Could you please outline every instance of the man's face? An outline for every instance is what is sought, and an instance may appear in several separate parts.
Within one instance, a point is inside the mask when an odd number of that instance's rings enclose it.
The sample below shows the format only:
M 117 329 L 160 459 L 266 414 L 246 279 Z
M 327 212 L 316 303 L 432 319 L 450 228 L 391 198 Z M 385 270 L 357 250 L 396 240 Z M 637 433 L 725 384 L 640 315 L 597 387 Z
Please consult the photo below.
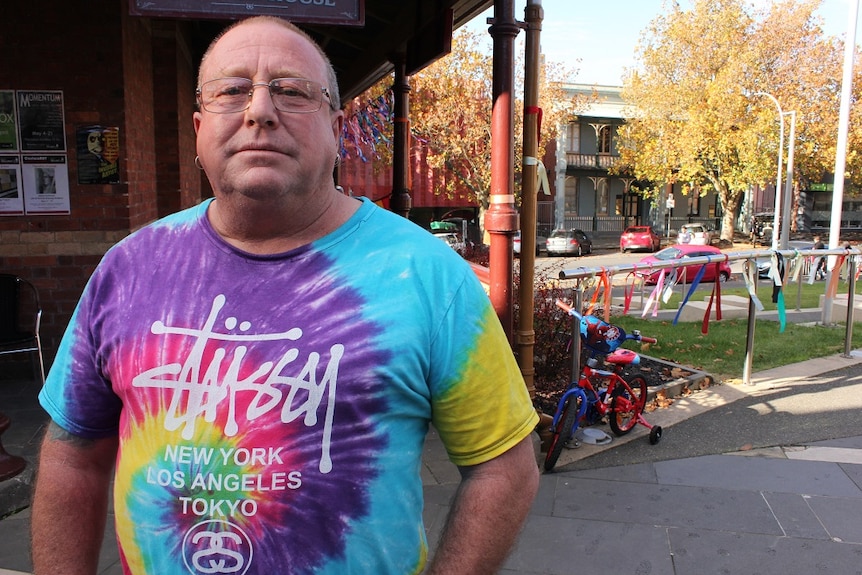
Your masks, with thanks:
M 273 194 L 293 194 L 312 193 L 332 180 L 331 175 L 338 150 L 337 145 L 342 123 L 342 112 L 331 110 L 327 98 L 317 112 L 300 114 L 280 111 L 275 108 L 267 87 L 255 87 L 249 108 L 242 112 L 216 114 L 202 109 L 194 114 L 194 123 L 197 136 L 197 152 L 218 197 L 238 192 L 250 197 L 271 198 Z M 226 33 L 212 49 L 201 69 L 200 83 L 227 77 L 249 78 L 255 83 L 267 83 L 276 78 L 294 77 L 312 80 L 326 87 L 327 79 L 325 64 L 313 45 L 293 31 L 273 22 L 256 22 L 242 25 Z

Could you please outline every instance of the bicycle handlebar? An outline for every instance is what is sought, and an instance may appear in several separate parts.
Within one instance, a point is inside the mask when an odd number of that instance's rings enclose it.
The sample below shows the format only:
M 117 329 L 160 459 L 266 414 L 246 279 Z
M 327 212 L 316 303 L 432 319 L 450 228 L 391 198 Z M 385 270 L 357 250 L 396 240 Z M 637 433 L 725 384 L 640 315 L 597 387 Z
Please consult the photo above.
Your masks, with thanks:
M 563 310 L 568 314 L 573 316 L 580 321 L 583 317 L 582 314 L 578 313 L 574 308 L 560 299 L 556 299 L 555 303 L 559 308 Z M 642 336 L 636 331 L 633 333 L 626 333 L 625 339 L 629 339 L 642 342 L 643 343 L 657 343 L 657 339 L 652 337 Z
M 572 308 L 571 306 L 559 299 L 558 298 L 555 302 L 557 306 L 566 312 L 567 314 L 572 315 L 580 319 L 581 315 Z

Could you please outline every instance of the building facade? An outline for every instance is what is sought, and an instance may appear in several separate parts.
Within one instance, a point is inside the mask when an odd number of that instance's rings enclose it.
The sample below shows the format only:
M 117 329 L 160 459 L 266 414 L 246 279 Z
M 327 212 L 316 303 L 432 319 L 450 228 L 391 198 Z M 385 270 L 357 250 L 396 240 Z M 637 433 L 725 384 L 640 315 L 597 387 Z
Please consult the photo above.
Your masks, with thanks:
M 658 198 L 646 198 L 637 191 L 635 179 L 625 174 L 614 174 L 611 169 L 619 163 L 619 131 L 625 122 L 625 105 L 621 97 L 622 87 L 578 84 L 568 84 L 563 87 L 567 94 L 581 96 L 591 102 L 585 110 L 559 130 L 555 157 L 555 191 L 553 217 L 553 228 L 579 228 L 585 231 L 601 234 L 618 234 L 631 225 L 649 225 L 662 232 L 675 231 L 684 223 L 701 222 L 716 228 L 720 220 L 718 197 L 711 190 L 702 194 L 683 194 L 682 184 L 666 185 Z

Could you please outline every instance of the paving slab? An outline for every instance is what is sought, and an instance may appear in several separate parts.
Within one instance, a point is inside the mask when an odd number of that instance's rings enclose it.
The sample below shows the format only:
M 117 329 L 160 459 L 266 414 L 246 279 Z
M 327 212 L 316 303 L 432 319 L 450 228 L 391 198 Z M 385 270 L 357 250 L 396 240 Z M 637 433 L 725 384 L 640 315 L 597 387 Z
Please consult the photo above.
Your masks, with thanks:
M 839 464 L 839 466 L 846 475 L 862 490 L 862 465 L 848 464 Z
M 659 483 L 665 485 L 677 485 L 719 487 L 734 490 L 765 491 L 853 498 L 862 499 L 862 491 L 837 464 L 813 461 L 797 461 L 772 458 L 736 457 L 721 455 L 710 455 L 695 458 L 657 462 L 655 466 Z
M 738 531 L 781 535 L 781 529 L 760 493 L 716 488 L 604 481 L 572 478 L 559 478 L 554 510 L 554 516 L 633 524 Z
M 501 572 L 508 575 L 527 574 L 562 575 L 600 573 L 651 575 L 674 573 L 673 561 L 669 551 L 666 529 L 658 526 L 553 517 L 530 516 L 517 545 Z
M 857 499 L 830 497 L 820 497 L 812 496 L 807 498 L 807 502 L 831 537 L 835 540 L 847 543 L 862 543 L 862 522 L 860 518 L 862 514 L 862 500 Z M 862 561 L 858 564 L 862 567 Z
M 641 483 L 658 483 L 654 464 L 650 463 L 631 464 L 630 465 L 568 471 L 562 471 L 555 474 L 559 477 L 569 477 L 585 479 L 595 479 L 607 481 L 621 481 Z
M 763 493 L 763 494 L 785 535 L 789 537 L 830 540 L 830 536 L 814 512 L 808 504 L 808 497 L 793 493 Z
M 767 535 L 732 533 L 702 530 L 670 529 L 669 534 L 670 543 L 674 558 L 674 570 L 666 572 L 678 575 L 729 575 L 822 574 L 846 575 L 859 574 L 862 563 L 862 549 L 859 545 L 809 539 L 800 539 Z
M 784 449 L 787 458 L 796 460 L 819 461 L 855 464 L 862 464 L 862 450 L 851 448 L 820 446 L 792 446 Z

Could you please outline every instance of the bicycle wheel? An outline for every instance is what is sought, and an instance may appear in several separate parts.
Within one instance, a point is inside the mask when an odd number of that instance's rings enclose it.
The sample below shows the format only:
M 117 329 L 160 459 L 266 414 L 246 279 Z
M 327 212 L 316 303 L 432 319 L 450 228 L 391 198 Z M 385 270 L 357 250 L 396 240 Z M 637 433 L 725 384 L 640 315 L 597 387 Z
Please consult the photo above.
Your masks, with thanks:
M 610 408 L 609 423 L 611 429 L 617 436 L 621 436 L 631 431 L 638 422 L 638 417 L 644 409 L 647 395 L 647 384 L 645 378 L 639 375 L 635 375 L 625 380 L 625 387 L 619 381 L 614 390 Z
M 554 467 L 560 455 L 565 444 L 573 435 L 576 429 L 577 417 L 582 399 L 580 395 L 574 394 L 568 398 L 561 414 L 560 419 L 555 428 L 553 433 L 552 440 L 547 452 L 544 464 L 545 471 L 551 471 Z

